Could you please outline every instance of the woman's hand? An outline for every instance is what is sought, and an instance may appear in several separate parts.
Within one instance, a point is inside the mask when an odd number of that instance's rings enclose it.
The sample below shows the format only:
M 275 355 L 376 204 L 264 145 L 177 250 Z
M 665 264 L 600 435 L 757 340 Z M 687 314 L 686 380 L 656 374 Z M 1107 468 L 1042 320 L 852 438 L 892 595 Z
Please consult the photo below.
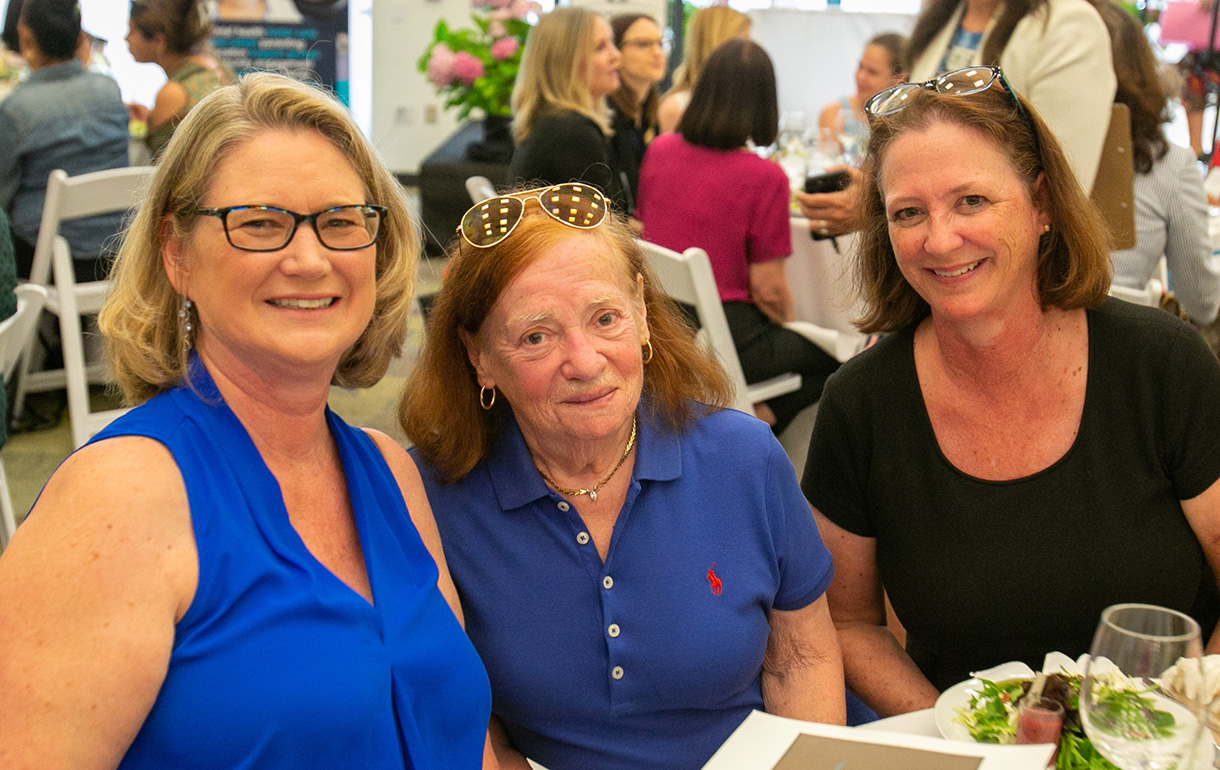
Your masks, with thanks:
M 810 221 L 811 231 L 820 235 L 832 236 L 845 234 L 856 230 L 856 199 L 861 179 L 859 170 L 843 166 L 833 166 L 827 171 L 846 170 L 851 177 L 851 184 L 844 190 L 826 193 L 805 193 L 798 190 L 795 195 L 803 216 Z
M 786 279 L 784 267 L 785 259 L 775 259 L 766 262 L 754 263 L 749 266 L 749 284 L 751 300 L 772 322 L 779 326 L 795 319 L 794 301 Z
M 883 717 L 932 707 L 940 693 L 918 669 L 887 627 L 884 592 L 877 568 L 875 539 L 855 535 L 839 527 L 815 509 L 814 513 L 823 541 L 831 553 L 835 567 L 835 577 L 826 595 L 833 623 L 839 634 L 846 684 L 863 702 Z
M 1205 556 L 1217 580 L 1220 581 L 1220 480 L 1216 480 L 1204 493 L 1190 499 L 1181 501 L 1183 512 L 1188 522 L 1199 541 Z M 1202 629 L 1203 634 L 1209 637 L 1205 640 L 1206 654 L 1220 654 L 1220 626 L 1215 629 Z

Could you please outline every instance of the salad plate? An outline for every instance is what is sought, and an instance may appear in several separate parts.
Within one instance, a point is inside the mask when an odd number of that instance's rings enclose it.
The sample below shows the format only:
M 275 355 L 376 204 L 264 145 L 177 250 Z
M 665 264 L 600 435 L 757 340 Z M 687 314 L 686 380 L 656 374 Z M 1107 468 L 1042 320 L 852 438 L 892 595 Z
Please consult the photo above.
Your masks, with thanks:
M 961 715 L 971 707 L 972 700 L 985 689 L 982 679 L 1000 685 L 1013 682 L 1032 681 L 1035 677 L 1034 669 L 1023 663 L 1011 662 L 975 673 L 973 677 L 949 688 L 940 695 L 934 706 L 934 718 L 937 729 L 943 737 L 949 740 L 971 743 L 983 743 L 972 735 Z M 1087 656 L 1073 660 L 1059 653 L 1051 653 L 1047 658 L 1043 667 L 1044 672 L 1078 676 L 1087 664 Z M 1209 734 L 1205 730 L 1201 740 L 1208 744 L 1208 750 L 1199 752 L 1197 764 L 1191 770 L 1211 770 L 1215 758 Z M 1175 702 L 1157 693 L 1150 695 L 1158 702 L 1158 706 L 1180 717 L 1188 717 L 1190 713 Z M 1073 767 L 1084 767 L 1093 768 L 1097 762 L 1102 767 L 1113 767 L 1096 756 L 1088 765 L 1069 765 Z M 1089 754 L 1097 751 L 1090 747 Z

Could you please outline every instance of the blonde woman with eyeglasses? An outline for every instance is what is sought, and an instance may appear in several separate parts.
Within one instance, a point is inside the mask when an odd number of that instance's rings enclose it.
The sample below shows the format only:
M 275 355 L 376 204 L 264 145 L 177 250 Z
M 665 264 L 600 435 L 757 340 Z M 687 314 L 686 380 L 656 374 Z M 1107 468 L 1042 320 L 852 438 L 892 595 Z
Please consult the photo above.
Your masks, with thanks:
M 1059 651 L 1073 658 L 1089 650 L 1098 618 L 1107 606 L 1122 602 L 1150 603 L 1191 613 L 1210 636 L 1209 652 L 1220 652 L 1216 574 L 1220 565 L 1220 366 L 1195 329 L 1164 312 L 1107 298 L 1111 268 L 1104 225 L 1084 194 L 1054 134 L 995 68 L 971 67 L 930 81 L 887 89 L 865 104 L 872 123 L 864 179 L 856 276 L 864 301 L 860 330 L 887 334 L 829 378 L 820 404 L 802 484 L 837 568 L 827 597 L 842 646 L 847 685 L 882 716 L 932 707 L 940 692 L 995 664 L 1020 660 L 1040 670 L 1046 652 Z M 907 633 L 904 648 L 887 629 L 885 595 Z
M 430 316 L 424 349 L 403 394 L 399 412 L 435 512 L 450 569 L 461 594 L 469 634 L 489 671 L 495 703 L 491 734 L 502 768 L 525 768 L 522 754 L 553 770 L 698 770 L 752 710 L 842 724 L 845 708 L 838 649 L 822 594 L 832 569 L 786 455 L 765 424 L 728 408 L 731 387 L 715 359 L 699 346 L 677 307 L 662 293 L 630 231 L 586 184 L 492 198 L 468 213 L 451 250 L 450 270 Z
M 675 131 L 687 106 L 704 65 L 715 49 L 727 40 L 738 37 L 749 38 L 751 22 L 748 16 L 725 5 L 713 5 L 699 10 L 692 16 L 685 40 L 683 61 L 674 74 L 673 86 L 664 95 L 658 108 L 659 129 L 663 133 Z
M 384 434 L 351 428 L 326 407 L 330 387 L 371 387 L 403 346 L 419 243 L 401 189 L 341 104 L 317 89 L 265 72 L 214 92 L 191 111 L 170 143 L 116 260 L 113 289 L 99 319 L 120 386 L 132 408 L 60 465 L 0 559 L 0 713 L 2 766 L 195 770 L 233 768 L 475 770 L 483 765 L 490 696 L 486 674 L 460 624 L 460 612 L 418 472 L 405 452 Z

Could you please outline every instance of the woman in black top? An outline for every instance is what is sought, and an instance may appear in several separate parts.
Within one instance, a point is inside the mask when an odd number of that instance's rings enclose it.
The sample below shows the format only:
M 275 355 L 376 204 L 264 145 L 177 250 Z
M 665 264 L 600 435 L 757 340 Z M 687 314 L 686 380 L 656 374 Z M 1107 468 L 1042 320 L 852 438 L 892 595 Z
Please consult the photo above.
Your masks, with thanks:
M 619 73 L 621 84 L 618 90 L 609 96 L 613 134 L 611 141 L 612 153 L 621 163 L 632 199 L 638 198 L 639 170 L 647 145 L 658 134 L 657 107 L 660 97 L 657 85 L 664 77 L 668 61 L 668 47 L 657 22 L 647 14 L 633 13 L 614 16 L 610 21 L 615 45 L 622 55 Z

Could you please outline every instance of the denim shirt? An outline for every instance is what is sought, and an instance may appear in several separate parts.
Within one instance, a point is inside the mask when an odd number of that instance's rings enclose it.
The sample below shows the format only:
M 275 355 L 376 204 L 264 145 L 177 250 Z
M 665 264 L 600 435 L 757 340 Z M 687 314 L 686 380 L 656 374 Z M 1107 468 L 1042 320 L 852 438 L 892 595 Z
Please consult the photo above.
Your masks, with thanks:
M 33 245 L 37 240 L 49 172 L 63 168 L 70 176 L 128 165 L 128 114 L 116 82 L 111 77 L 87 71 L 76 59 L 37 69 L 0 104 L 0 204 L 10 215 L 13 232 Z M 115 235 L 121 230 L 122 213 L 86 218 L 63 223 L 59 232 L 69 241 L 74 258 L 92 257 L 115 250 Z

